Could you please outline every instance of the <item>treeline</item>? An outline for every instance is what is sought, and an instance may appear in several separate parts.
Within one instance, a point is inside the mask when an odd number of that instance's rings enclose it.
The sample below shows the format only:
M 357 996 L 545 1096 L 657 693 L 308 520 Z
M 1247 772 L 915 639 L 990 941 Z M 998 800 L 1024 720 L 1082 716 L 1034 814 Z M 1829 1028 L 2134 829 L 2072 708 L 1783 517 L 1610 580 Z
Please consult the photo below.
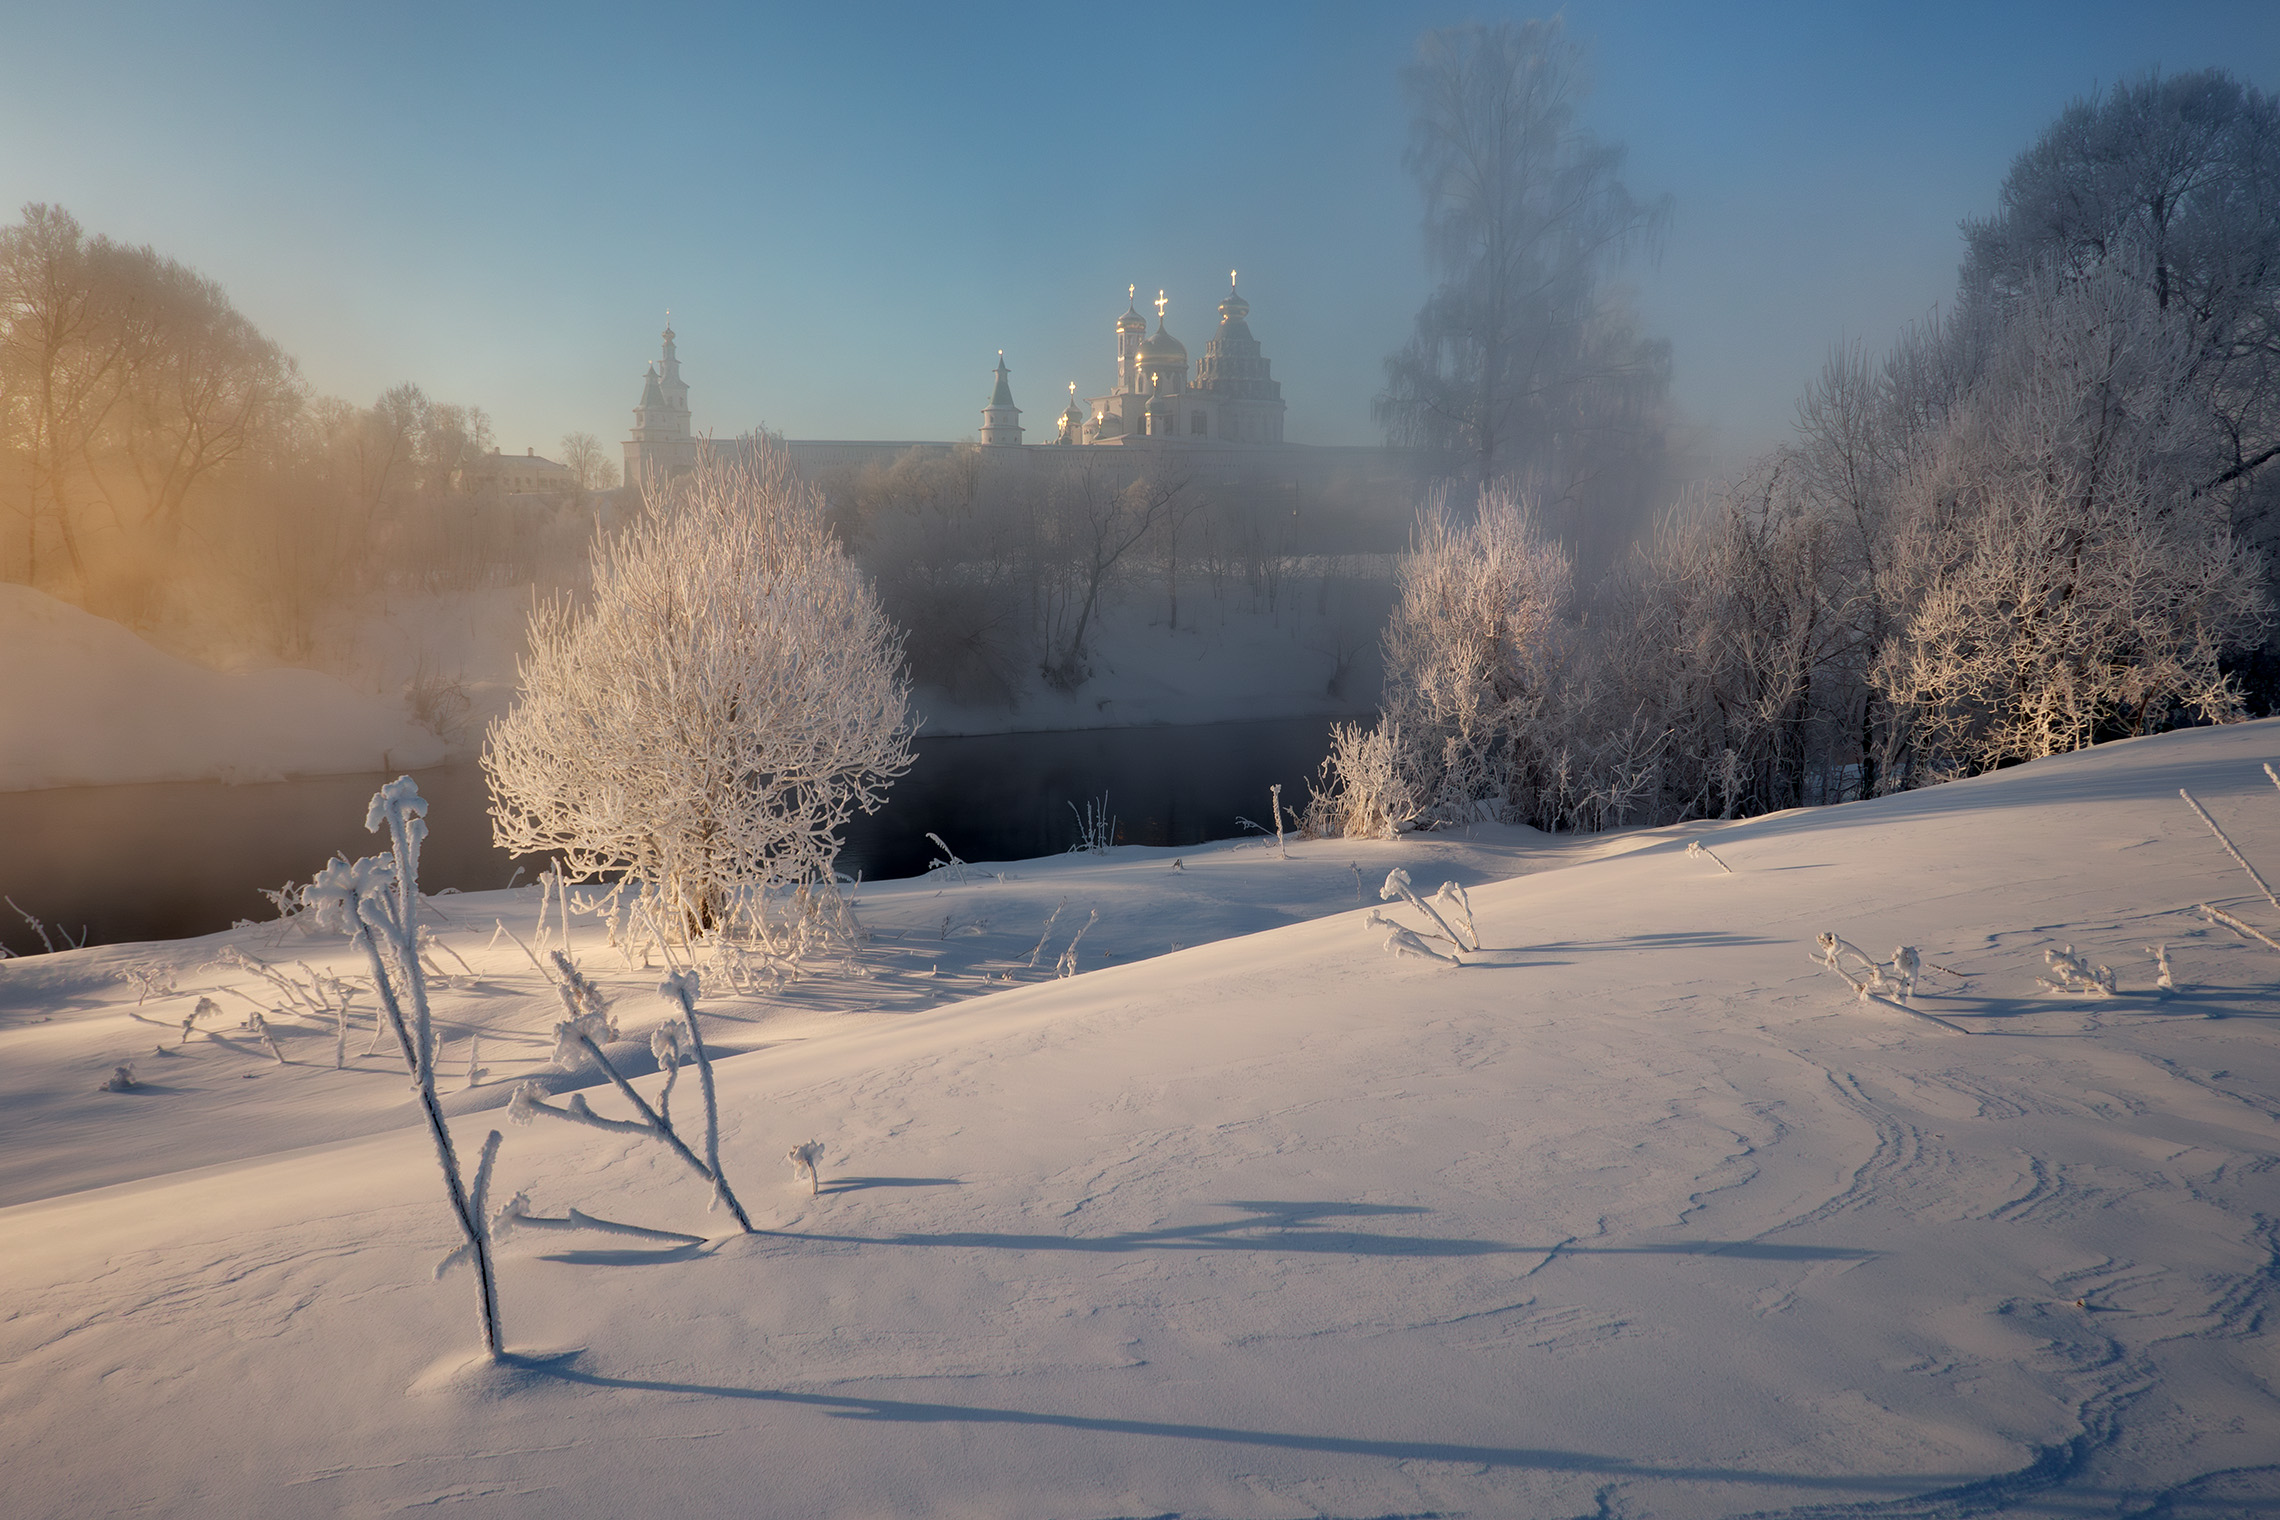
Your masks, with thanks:
M 1670 822 L 1872 796 L 2183 723 L 2232 720 L 2271 703 L 2272 552 L 2280 502 L 2280 103 L 2216 71 L 2136 81 L 2075 105 L 2011 169 L 1994 216 L 1970 225 L 1956 304 L 1874 359 L 1854 348 L 1835 355 L 1800 403 L 1798 436 L 1720 494 L 1676 513 L 1605 582 L 1579 597 L 1566 555 L 1506 486 L 1427 514 L 1387 638 L 1387 697 L 1376 729 L 1342 734 L 1317 824 L 1361 831 L 1490 813 L 1548 828 Z
M 1224 624 L 1232 613 L 1263 615 L 1284 623 L 1327 657 L 1329 695 L 1368 699 L 1357 678 L 1390 600 L 1393 555 L 1401 546 L 1400 486 L 1358 470 L 1312 483 L 1237 485 L 1205 477 L 1151 451 L 1093 449 L 1001 460 L 985 447 L 912 450 L 890 463 L 818 476 L 840 539 L 877 583 L 884 608 L 903 630 L 913 678 L 969 703 L 1013 705 L 1030 689 L 1076 692 L 1096 675 L 1103 617 L 1117 606 L 1138 606 L 1167 633 Z
M 538 564 L 577 565 L 591 518 L 573 512 L 557 528 L 471 509 L 472 467 L 492 450 L 491 428 L 481 408 L 432 400 L 413 384 L 395 387 L 369 406 L 311 395 L 294 362 L 233 306 L 219 285 L 153 250 L 89 234 L 62 208 L 34 204 L 0 234 L 0 578 L 30 584 L 133 626 L 186 625 L 207 639 L 307 660 L 324 610 L 356 589 L 401 586 L 465 588 L 529 578 Z M 597 445 L 584 438 L 587 485 L 613 484 Z

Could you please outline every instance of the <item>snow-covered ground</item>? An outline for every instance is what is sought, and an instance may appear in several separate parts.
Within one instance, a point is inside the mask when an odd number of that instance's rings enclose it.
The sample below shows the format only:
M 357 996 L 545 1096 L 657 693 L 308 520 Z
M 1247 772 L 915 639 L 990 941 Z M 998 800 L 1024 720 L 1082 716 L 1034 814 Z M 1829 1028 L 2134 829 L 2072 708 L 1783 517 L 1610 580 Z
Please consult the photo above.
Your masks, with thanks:
M 710 1235 L 691 1249 L 568 1235 L 515 1236 L 501 1254 L 508 1365 L 481 1365 L 471 1286 L 428 1273 L 456 1238 L 399 1073 L 357 1031 L 346 1072 L 320 1019 L 280 1019 L 283 1066 L 233 1023 L 267 985 L 219 952 L 350 974 L 344 946 L 282 927 L 0 963 L 0 1451 L 11 1513 L 364 1514 L 443 1506 L 480 1515 L 1197 1516 L 2242 1515 L 2280 1508 L 2280 954 L 2193 915 L 2205 900 L 2280 933 L 2269 905 L 2176 795 L 2189 786 L 2255 862 L 2280 869 L 2279 727 L 2260 723 L 2120 744 L 1898 799 L 1585 842 L 1488 829 L 1473 837 L 1112 851 L 865 888 L 871 955 L 760 998 L 711 993 L 729 1173 L 763 1232 L 739 1236 L 660 1147 L 557 1123 L 507 1129 L 500 1182 L 536 1204 Z M 466 1154 L 551 1046 L 552 993 L 494 921 L 534 938 L 536 895 L 446 896 L 436 927 L 475 972 L 438 996 L 454 1069 L 478 1030 L 486 1080 L 450 1100 Z M 1362 919 L 1391 866 L 1468 883 L 1486 948 L 1461 968 L 1389 955 Z M 1824 929 L 1881 953 L 1911 943 L 1935 966 L 1915 1009 L 1858 999 L 1809 956 Z M 663 1011 L 656 969 L 628 968 L 582 918 L 572 944 L 635 1041 Z M 2045 951 L 2067 945 L 2117 973 L 2117 997 L 2044 991 Z M 786 1148 L 824 1142 L 822 1196 L 792 1182 Z M 1072 979 L 1047 969 L 1095 908 Z M 232 1010 L 176 1043 L 199 995 Z M 2177 986 L 2161 991 L 2146 947 L 2167 943 Z M 138 1005 L 127 967 L 175 984 Z M 1027 962 L 1047 913 L 1067 899 L 1035 970 Z M 142 1085 L 96 1090 L 128 1058 Z
M 446 752 L 444 740 L 414 723 L 402 697 L 370 695 L 316 670 L 285 668 L 221 672 L 163 652 L 120 625 L 21 585 L 0 584 L 0 771 L 0 791 L 174 780 L 258 780 L 435 764 Z

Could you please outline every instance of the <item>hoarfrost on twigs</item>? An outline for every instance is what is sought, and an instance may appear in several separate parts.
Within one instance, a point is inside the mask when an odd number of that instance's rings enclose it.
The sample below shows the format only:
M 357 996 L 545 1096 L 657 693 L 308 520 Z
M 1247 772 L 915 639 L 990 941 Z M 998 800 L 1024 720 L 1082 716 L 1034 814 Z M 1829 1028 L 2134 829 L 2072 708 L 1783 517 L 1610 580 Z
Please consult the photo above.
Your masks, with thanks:
M 2117 990 L 2115 974 L 2104 965 L 2094 966 L 2077 954 L 2070 943 L 2061 949 L 2046 950 L 2046 959 L 2051 975 L 2037 980 L 2039 985 L 2050 991 L 2103 997 L 2115 995 Z

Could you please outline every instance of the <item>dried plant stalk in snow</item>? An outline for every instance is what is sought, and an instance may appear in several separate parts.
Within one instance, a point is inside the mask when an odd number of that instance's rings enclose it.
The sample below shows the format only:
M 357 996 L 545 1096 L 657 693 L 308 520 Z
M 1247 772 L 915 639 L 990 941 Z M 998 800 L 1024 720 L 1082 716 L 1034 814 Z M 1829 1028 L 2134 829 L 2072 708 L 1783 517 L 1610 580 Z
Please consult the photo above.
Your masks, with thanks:
M 812 1140 L 793 1147 L 786 1155 L 793 1165 L 796 1179 L 803 1174 L 811 1184 L 811 1197 L 820 1194 L 820 1161 L 825 1149 L 820 1142 Z
M 661 1111 L 652 1107 L 617 1069 L 596 1040 L 592 1021 L 601 1017 L 598 991 L 557 951 L 555 962 L 563 974 L 561 993 L 572 1016 L 556 1026 L 558 1049 L 577 1048 L 607 1077 L 638 1114 L 635 1120 L 613 1119 L 593 1112 L 581 1094 L 575 1094 L 560 1108 L 547 1103 L 537 1083 L 526 1082 L 518 1088 L 507 1109 L 510 1122 L 527 1124 L 540 1114 L 610 1132 L 648 1136 L 658 1140 L 711 1185 L 714 1204 L 725 1205 L 745 1234 L 757 1233 L 720 1171 L 717 1110 L 711 1068 L 693 1010 L 698 991 L 695 972 L 675 973 L 659 990 L 680 1008 L 685 1020 L 690 1049 L 698 1068 L 706 1119 L 705 1158 L 700 1160 Z
M 386 830 L 394 847 L 392 853 L 351 863 L 337 856 L 303 892 L 320 929 L 346 933 L 368 956 L 375 992 L 410 1072 L 468 1260 L 476 1271 L 485 1350 L 495 1358 L 503 1349 L 489 1227 L 480 1203 L 499 1138 L 495 1130 L 487 1141 L 472 1198 L 464 1181 L 436 1090 L 435 1049 L 425 976 L 418 947 L 419 849 L 426 836 L 426 803 L 407 775 L 383 787 L 373 798 L 365 821 L 370 831 Z

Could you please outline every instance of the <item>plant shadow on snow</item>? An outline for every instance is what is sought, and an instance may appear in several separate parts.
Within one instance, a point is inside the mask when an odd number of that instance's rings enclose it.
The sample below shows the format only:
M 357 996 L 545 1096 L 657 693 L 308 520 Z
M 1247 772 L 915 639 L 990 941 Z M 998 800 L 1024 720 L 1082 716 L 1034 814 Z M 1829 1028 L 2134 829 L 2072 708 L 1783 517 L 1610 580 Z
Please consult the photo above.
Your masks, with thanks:
M 2269 988 L 2201 986 L 2174 990 L 2167 993 L 2125 991 L 2111 997 L 2005 996 L 1918 992 L 1911 1012 L 1935 1012 L 1941 1017 L 1988 1021 L 1996 1027 L 1973 1027 L 1969 1033 L 2015 1039 L 2079 1039 L 2079 1031 L 2071 1028 L 2004 1028 L 2010 1021 L 2031 1020 L 2067 1009 L 2108 1017 L 2126 1014 L 2150 1018 L 2274 1020 L 2280 1012 L 2249 1006 L 2245 1000 L 2265 997 Z
M 817 1196 L 822 1196 L 878 1188 L 914 1188 L 964 1185 L 962 1179 L 947 1177 L 882 1177 L 855 1176 L 838 1178 L 820 1187 Z
M 1678 1241 L 1629 1246 L 1532 1245 L 1481 1239 L 1384 1234 L 1346 1228 L 1318 1228 L 1319 1221 L 1423 1215 L 1431 1211 L 1415 1205 L 1235 1200 L 1215 1206 L 1242 1212 L 1238 1219 L 1088 1237 L 970 1231 L 862 1236 L 786 1230 L 766 1231 L 773 1238 L 825 1244 L 1120 1253 L 1147 1251 L 1242 1251 L 1363 1256 L 1473 1256 L 1506 1254 L 1546 1256 L 1656 1254 L 1722 1255 L 1765 1260 L 1865 1260 L 1881 1253 L 1865 1248 L 1772 1244 L 1756 1241 Z
M 574 1366 L 578 1352 L 538 1356 L 504 1353 L 499 1363 L 529 1383 L 548 1380 L 594 1388 L 746 1400 L 811 1408 L 839 1418 L 886 1423 L 1032 1426 L 1090 1434 L 1125 1435 L 1383 1459 L 1398 1462 L 1454 1462 L 1488 1467 L 1610 1474 L 1635 1479 L 1735 1483 L 1781 1488 L 1902 1496 L 1946 1488 L 1953 1498 L 2005 1482 L 2008 1474 L 1991 1479 L 1983 1473 L 1821 1474 L 1639 1462 L 1617 1455 L 1550 1448 L 1500 1447 L 1420 1440 L 1365 1438 L 846 1395 L 606 1375 Z
M 588 1249 L 544 1254 L 537 1259 L 553 1263 L 581 1266 L 639 1266 L 673 1264 L 709 1253 L 712 1242 L 697 1242 L 658 1248 Z

